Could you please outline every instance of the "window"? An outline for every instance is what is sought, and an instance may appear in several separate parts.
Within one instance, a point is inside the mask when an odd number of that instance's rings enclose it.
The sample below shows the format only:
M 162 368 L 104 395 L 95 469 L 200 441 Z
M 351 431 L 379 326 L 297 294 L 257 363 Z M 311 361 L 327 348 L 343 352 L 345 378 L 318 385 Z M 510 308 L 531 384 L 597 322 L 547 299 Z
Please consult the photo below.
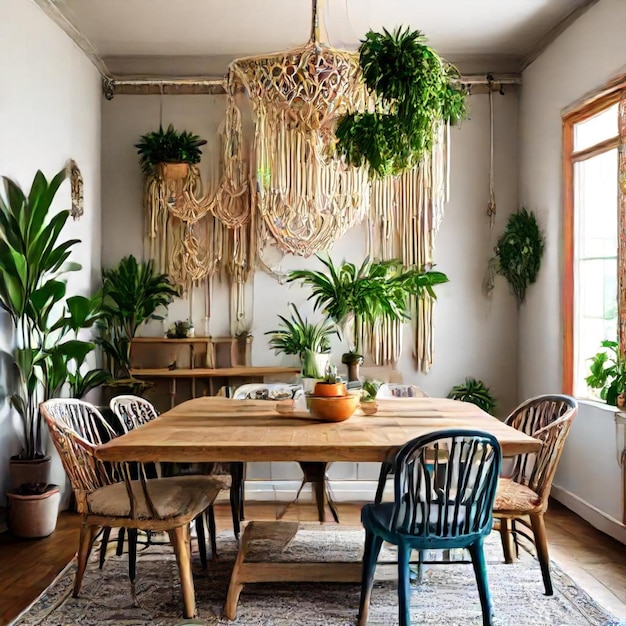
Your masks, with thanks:
M 585 382 L 589 367 L 588 359 L 599 351 L 603 339 L 617 340 L 619 334 L 620 314 L 618 297 L 619 269 L 622 257 L 626 260 L 625 250 L 620 251 L 619 228 L 621 218 L 618 179 L 620 134 L 619 129 L 620 107 L 626 107 L 619 100 L 623 85 L 619 85 L 603 95 L 565 115 L 563 120 L 564 202 L 564 247 L 563 307 L 564 329 L 563 356 L 563 386 L 565 392 L 584 397 L 592 395 Z

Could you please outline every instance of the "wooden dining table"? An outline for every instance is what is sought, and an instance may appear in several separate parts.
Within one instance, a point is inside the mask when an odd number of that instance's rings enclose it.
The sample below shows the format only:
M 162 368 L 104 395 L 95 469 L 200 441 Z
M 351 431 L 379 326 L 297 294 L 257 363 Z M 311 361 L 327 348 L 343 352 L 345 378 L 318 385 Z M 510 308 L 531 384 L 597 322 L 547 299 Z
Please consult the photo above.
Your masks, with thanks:
M 498 439 L 504 457 L 539 450 L 541 442 L 510 427 L 473 404 L 438 398 L 396 398 L 378 401 L 378 412 L 373 415 L 363 415 L 360 410 L 344 422 L 323 422 L 306 412 L 279 412 L 275 402 L 263 400 L 234 400 L 218 397 L 201 397 L 182 403 L 148 423 L 98 447 L 95 455 L 104 461 L 171 462 L 226 462 L 289 461 L 327 463 L 338 461 L 365 462 L 380 462 L 387 459 L 409 440 L 443 429 L 469 429 L 489 432 Z M 287 522 L 251 522 L 244 528 L 224 610 L 226 618 L 234 619 L 239 595 L 244 584 L 252 582 L 297 580 L 353 582 L 359 580 L 361 563 L 250 563 L 245 560 L 247 545 L 269 534 L 279 535 L 286 546 L 297 531 L 298 525 Z M 314 491 L 320 510 L 324 510 L 322 476 Z

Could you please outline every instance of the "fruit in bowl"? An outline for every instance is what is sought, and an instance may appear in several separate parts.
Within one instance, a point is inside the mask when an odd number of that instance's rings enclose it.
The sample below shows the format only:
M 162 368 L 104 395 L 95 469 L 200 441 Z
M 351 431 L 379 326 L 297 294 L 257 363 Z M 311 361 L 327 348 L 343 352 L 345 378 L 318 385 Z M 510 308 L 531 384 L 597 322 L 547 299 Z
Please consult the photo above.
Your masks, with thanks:
M 326 421 L 344 421 L 353 415 L 359 403 L 359 395 L 348 394 L 343 396 L 329 397 L 317 396 L 313 395 L 310 399 L 310 412 L 319 419 Z

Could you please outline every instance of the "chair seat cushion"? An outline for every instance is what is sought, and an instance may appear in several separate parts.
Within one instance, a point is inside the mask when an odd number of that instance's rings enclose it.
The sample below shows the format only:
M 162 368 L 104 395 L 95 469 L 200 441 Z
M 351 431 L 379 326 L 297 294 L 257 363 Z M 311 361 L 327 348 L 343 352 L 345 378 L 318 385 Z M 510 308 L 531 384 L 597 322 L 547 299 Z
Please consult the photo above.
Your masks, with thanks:
M 494 505 L 494 512 L 510 511 L 517 512 L 532 512 L 541 506 L 541 499 L 539 495 L 527 486 L 518 483 L 508 478 L 500 478 L 498 484 Z
M 195 517 L 213 503 L 220 489 L 228 489 L 231 483 L 228 476 L 179 476 L 168 478 L 146 480 L 148 494 L 159 519 L 167 519 L 192 513 Z M 112 517 L 131 517 L 131 508 L 126 485 L 123 481 L 100 488 L 88 495 L 87 499 L 90 514 Z M 139 479 L 130 482 L 136 502 L 135 515 L 136 519 L 154 519 L 145 497 L 143 488 Z

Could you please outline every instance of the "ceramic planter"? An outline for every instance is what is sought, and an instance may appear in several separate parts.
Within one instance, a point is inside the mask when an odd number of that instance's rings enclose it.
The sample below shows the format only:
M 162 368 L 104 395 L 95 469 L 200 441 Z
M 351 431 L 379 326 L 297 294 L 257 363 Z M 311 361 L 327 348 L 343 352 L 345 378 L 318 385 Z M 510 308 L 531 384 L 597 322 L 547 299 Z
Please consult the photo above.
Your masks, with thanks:
M 51 459 L 50 455 L 40 459 L 32 459 L 24 460 L 15 458 L 10 460 L 9 466 L 10 486 L 11 490 L 16 489 L 23 484 L 48 483 L 50 474 Z
M 60 502 L 60 493 L 58 485 L 49 485 L 44 493 L 33 495 L 23 495 L 11 491 L 7 492 L 8 506 L 8 516 L 9 528 L 14 536 L 22 538 L 39 538 L 48 536 L 55 530 Z
M 157 171 L 162 179 L 174 181 L 183 180 L 188 176 L 190 168 L 189 163 L 182 162 L 178 163 L 161 163 L 157 164 Z
M 322 382 L 318 381 L 315 386 L 314 391 L 314 396 L 330 397 L 345 396 L 347 393 L 347 391 L 345 383 L 330 383 Z

